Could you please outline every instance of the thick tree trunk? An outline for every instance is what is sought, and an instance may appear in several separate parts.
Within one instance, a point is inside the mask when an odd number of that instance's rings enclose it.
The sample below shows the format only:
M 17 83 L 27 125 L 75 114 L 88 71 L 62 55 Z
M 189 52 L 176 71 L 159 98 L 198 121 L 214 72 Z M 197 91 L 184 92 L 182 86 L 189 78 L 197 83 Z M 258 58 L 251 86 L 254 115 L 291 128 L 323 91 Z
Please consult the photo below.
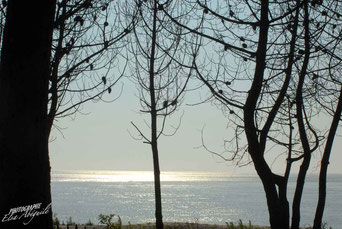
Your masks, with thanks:
M 268 209 L 269 213 L 269 219 L 271 227 L 271 229 L 288 229 L 288 218 L 286 223 L 286 215 L 281 214 L 285 211 L 281 208 L 280 200 L 273 194 L 275 194 L 273 190 L 272 192 L 273 187 L 267 190 L 265 189 L 266 196 Z
M 50 168 L 48 150 L 47 110 L 49 69 L 51 49 L 53 22 L 55 7 L 55 1 L 51 0 L 23 1 L 15 0 L 8 0 L 7 14 L 1 53 L 0 78 L 0 200 L 0 228 L 4 229 L 9 228 L 42 228 L 47 229 L 52 228 L 51 196 L 50 187 Z
M 271 229 L 288 229 L 289 220 L 288 215 L 288 204 L 279 198 L 274 177 L 274 175 L 265 161 L 264 155 L 265 145 L 259 142 L 258 131 L 255 124 L 255 114 L 256 108 L 261 91 L 264 75 L 268 36 L 269 22 L 268 16 L 269 12 L 269 1 L 261 1 L 260 22 L 260 27 L 258 47 L 257 52 L 256 63 L 253 81 L 244 107 L 244 124 L 248 145 L 248 151 L 252 158 L 256 170 L 262 182 L 266 196 L 270 222 L 271 226 Z
M 257 164 L 256 167 L 257 172 L 263 184 L 264 189 L 266 196 L 267 203 L 269 215 L 269 219 L 271 227 L 271 229 L 289 229 L 289 205 L 286 196 L 286 190 L 284 191 L 286 188 L 285 184 L 280 185 L 279 190 L 279 195 L 276 187 L 276 182 L 273 177 L 274 176 L 267 166 L 263 166 L 263 165 L 256 162 L 254 158 L 254 164 Z

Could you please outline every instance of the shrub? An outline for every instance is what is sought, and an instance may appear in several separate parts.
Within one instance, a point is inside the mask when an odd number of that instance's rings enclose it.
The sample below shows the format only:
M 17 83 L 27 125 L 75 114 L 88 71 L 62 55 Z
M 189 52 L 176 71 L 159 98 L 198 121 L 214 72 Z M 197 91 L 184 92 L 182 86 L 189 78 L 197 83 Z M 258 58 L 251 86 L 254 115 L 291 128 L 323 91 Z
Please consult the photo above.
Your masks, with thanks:
M 98 217 L 99 222 L 100 224 L 104 224 L 107 226 L 104 228 L 109 229 L 121 229 L 122 227 L 122 222 L 120 216 L 117 216 L 118 219 L 116 223 L 114 220 L 115 214 L 106 215 L 102 214 L 101 213 Z

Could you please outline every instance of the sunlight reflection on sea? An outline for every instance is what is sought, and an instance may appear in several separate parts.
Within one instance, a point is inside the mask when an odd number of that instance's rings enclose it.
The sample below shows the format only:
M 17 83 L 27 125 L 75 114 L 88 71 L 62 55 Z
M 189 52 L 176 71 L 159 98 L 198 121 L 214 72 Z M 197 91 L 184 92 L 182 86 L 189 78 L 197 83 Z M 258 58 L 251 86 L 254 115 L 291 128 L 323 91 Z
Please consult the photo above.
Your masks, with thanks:
M 155 179 L 152 171 L 89 171 L 85 170 L 83 171 L 56 171 L 52 172 L 52 182 L 151 182 Z M 224 173 L 210 172 L 191 172 L 169 171 L 161 172 L 161 181 L 167 182 L 168 181 L 188 182 L 195 181 L 226 181 L 233 177 Z
M 258 225 L 268 225 L 268 214 L 265 195 L 260 180 L 255 176 L 233 176 L 225 173 L 207 172 L 161 172 L 161 179 L 162 198 L 163 206 L 163 217 L 165 221 L 192 222 L 223 224 L 227 222 L 237 222 L 240 218 L 246 223 L 251 222 Z M 154 221 L 154 197 L 153 172 L 139 171 L 58 171 L 52 173 L 52 208 L 60 220 L 65 222 L 71 215 L 76 222 L 84 223 L 91 219 L 93 223 L 98 223 L 97 218 L 98 214 L 119 214 L 124 223 L 141 223 Z M 342 224 L 340 213 L 342 206 L 342 175 L 330 175 L 328 184 L 326 209 L 324 219 L 331 226 L 335 229 Z M 312 225 L 313 218 L 317 200 L 317 176 L 308 176 L 305 185 L 302 203 L 302 226 Z M 288 196 L 291 204 L 296 180 L 293 176 L 289 182 Z

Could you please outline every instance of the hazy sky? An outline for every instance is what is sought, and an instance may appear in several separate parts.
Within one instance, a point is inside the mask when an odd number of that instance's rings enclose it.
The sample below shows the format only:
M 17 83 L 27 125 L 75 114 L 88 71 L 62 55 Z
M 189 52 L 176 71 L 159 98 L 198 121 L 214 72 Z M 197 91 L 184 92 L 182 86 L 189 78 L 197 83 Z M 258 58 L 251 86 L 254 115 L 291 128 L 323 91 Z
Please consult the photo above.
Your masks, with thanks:
M 83 107 L 82 112 L 88 114 L 78 114 L 75 120 L 66 117 L 56 123 L 62 130 L 62 134 L 55 129 L 52 134 L 53 140 L 50 144 L 50 155 L 52 170 L 152 170 L 152 155 L 149 145 L 140 140 L 136 140 L 132 137 L 137 137 L 137 132 L 131 124 L 131 120 L 142 129 L 145 125 L 143 120 L 149 121 L 149 116 L 139 113 L 140 106 L 137 97 L 135 96 L 136 90 L 131 82 L 125 82 L 124 91 L 119 99 L 111 103 L 100 102 L 96 103 L 90 102 Z M 168 171 L 223 171 L 231 174 L 254 173 L 253 164 L 242 168 L 234 166 L 232 162 L 226 162 L 210 153 L 201 146 L 201 130 L 204 129 L 203 134 L 206 145 L 211 149 L 219 153 L 223 151 L 223 140 L 232 133 L 232 129 L 227 129 L 228 120 L 217 107 L 210 104 L 204 104 L 196 106 L 189 106 L 185 104 L 201 101 L 197 93 L 192 93 L 184 102 L 179 112 L 175 114 L 169 124 L 176 126 L 182 114 L 181 125 L 175 136 L 162 136 L 159 141 L 159 149 L 161 170 Z M 342 160 L 341 149 L 341 138 L 336 138 L 329 168 L 329 173 L 342 173 L 342 168 L 340 164 Z M 314 173 L 318 171 L 318 160 L 321 155 L 316 155 L 313 159 L 310 171 Z M 285 162 L 280 158 L 272 165 L 276 171 L 282 171 Z M 167 132 L 171 132 L 172 128 L 168 124 L 169 128 Z M 297 172 L 297 167 L 292 170 Z
M 81 111 L 87 115 L 77 114 L 75 121 L 67 117 L 54 123 L 61 128 L 61 132 L 54 129 L 50 138 L 54 139 L 50 144 L 50 155 L 52 170 L 58 170 L 152 170 L 152 154 L 149 145 L 133 138 L 137 136 L 137 132 L 131 124 L 131 121 L 144 130 L 144 134 L 149 135 L 144 120 L 149 123 L 149 115 L 139 113 L 140 106 L 139 100 L 136 96 L 137 90 L 132 82 L 125 80 L 123 93 L 119 99 L 111 103 L 100 102 L 96 103 L 88 102 Z M 201 132 L 203 128 L 203 138 L 207 146 L 214 151 L 219 153 L 223 151 L 223 142 L 226 137 L 232 134 L 233 130 L 227 128 L 228 120 L 216 106 L 207 103 L 196 106 L 188 106 L 187 103 L 196 103 L 202 100 L 197 92 L 192 93 L 188 94 L 178 113 L 174 114 L 169 124 L 176 125 L 181 117 L 182 122 L 179 130 L 174 136 L 166 137 L 162 136 L 159 140 L 159 151 L 161 170 L 198 171 L 226 171 L 230 173 L 254 173 L 254 168 L 252 164 L 243 168 L 237 167 L 231 162 L 226 162 L 210 153 L 201 146 Z M 328 172 L 335 173 L 342 173 L 342 168 L 340 164 L 342 157 L 340 150 L 342 146 L 341 138 L 336 138 Z M 285 162 L 282 156 L 271 166 L 277 171 L 282 173 Z M 313 158 L 310 172 L 318 172 L 320 155 L 316 154 Z M 112 95 L 120 88 L 120 86 L 113 89 Z M 270 157 L 272 158 L 274 152 L 270 152 Z M 205 97 L 205 92 L 200 95 Z M 295 173 L 297 168 L 292 168 Z M 168 130 L 172 130 L 168 124 Z M 337 133 L 341 133 L 341 128 Z

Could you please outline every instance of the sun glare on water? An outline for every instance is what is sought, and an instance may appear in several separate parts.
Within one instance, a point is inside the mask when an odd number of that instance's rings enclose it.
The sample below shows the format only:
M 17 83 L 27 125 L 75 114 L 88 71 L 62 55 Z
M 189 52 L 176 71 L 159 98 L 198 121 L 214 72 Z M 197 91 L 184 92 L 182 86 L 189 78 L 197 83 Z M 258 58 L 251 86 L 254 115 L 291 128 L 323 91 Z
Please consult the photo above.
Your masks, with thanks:
M 152 171 L 56 171 L 52 173 L 52 181 L 55 182 L 154 182 L 154 175 Z M 188 172 L 171 171 L 167 172 L 161 172 L 161 181 L 164 182 L 172 181 L 176 181 L 180 182 L 184 181 L 218 181 L 227 180 L 229 176 L 227 174 L 210 172 Z

